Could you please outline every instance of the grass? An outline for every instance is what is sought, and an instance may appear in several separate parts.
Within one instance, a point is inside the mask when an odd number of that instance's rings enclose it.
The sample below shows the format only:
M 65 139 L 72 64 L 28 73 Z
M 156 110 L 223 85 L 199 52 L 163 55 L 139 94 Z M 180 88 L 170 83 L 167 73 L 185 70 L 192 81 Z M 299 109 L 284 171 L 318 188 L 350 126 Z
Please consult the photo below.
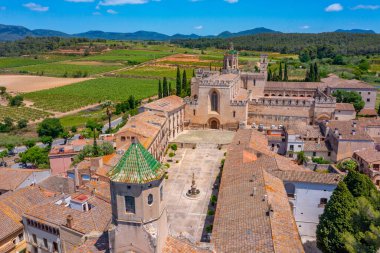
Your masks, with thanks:
M 17 146 L 23 145 L 24 142 L 28 140 L 32 140 L 36 142 L 39 140 L 37 137 L 31 137 L 24 135 L 4 133 L 0 133 L 0 147 L 5 147 L 10 144 Z
M 32 121 L 40 119 L 49 116 L 49 113 L 39 110 L 31 108 L 25 107 L 18 107 L 0 106 L 0 122 L 4 120 L 5 117 L 9 117 L 12 118 L 17 124 L 17 121 L 21 119 L 32 120 Z
M 25 99 L 33 101 L 35 106 L 42 109 L 60 112 L 66 112 L 92 104 L 95 104 L 106 100 L 119 101 L 125 101 L 130 95 L 134 95 L 136 99 L 141 99 L 156 95 L 157 91 L 157 82 L 153 80 L 143 79 L 110 78 L 109 78 L 99 78 L 56 88 L 24 94 Z
M 374 72 L 380 72 L 380 64 L 373 64 L 372 63 L 371 68 L 370 70 Z
M 14 57 L 0 58 L 0 69 L 5 68 L 11 68 L 24 66 L 41 64 L 59 61 L 71 59 L 75 58 L 71 56 L 51 55 L 41 55 L 43 56 L 33 57 Z
M 63 77 L 65 74 L 68 77 L 75 77 L 76 73 L 79 71 L 86 76 L 86 75 L 90 75 L 102 73 L 122 68 L 124 66 L 106 65 L 97 65 L 93 66 L 89 65 L 83 65 L 67 64 L 60 62 L 52 63 L 33 65 L 14 68 L 10 69 L 14 72 L 17 72 L 25 74 L 44 75 L 48 76 Z
M 142 63 L 148 61 L 164 57 L 173 54 L 170 52 L 157 51 L 135 50 L 112 50 L 112 51 L 102 54 L 85 57 L 79 60 L 92 61 L 117 62 L 122 62 L 129 65 L 134 65 Z
M 86 124 L 88 120 L 93 120 L 97 122 L 105 122 L 107 121 L 106 114 L 104 109 L 96 108 L 92 109 L 90 109 L 76 113 L 77 114 L 67 116 L 60 118 L 60 121 L 64 128 L 70 128 L 73 126 L 80 127 L 84 127 Z M 114 117 L 119 117 L 115 115 L 114 115 Z
M 210 65 L 210 62 L 212 67 L 217 67 L 218 69 L 223 66 L 223 65 L 222 61 L 218 62 L 217 61 L 207 62 L 195 62 L 175 61 L 163 60 L 165 61 L 160 61 L 160 64 L 166 64 L 174 66 L 185 66 L 190 68 L 191 67 L 195 68 L 198 67 L 202 68 L 211 66 Z
M 118 74 L 123 75 L 134 77 L 138 77 L 157 78 L 155 79 L 166 77 L 171 79 L 175 79 L 176 77 L 176 67 L 172 66 L 163 66 L 145 65 L 147 66 L 143 66 L 118 72 Z M 187 78 L 191 78 L 193 72 L 193 68 L 186 68 L 186 70 Z M 182 74 L 184 69 L 180 69 Z

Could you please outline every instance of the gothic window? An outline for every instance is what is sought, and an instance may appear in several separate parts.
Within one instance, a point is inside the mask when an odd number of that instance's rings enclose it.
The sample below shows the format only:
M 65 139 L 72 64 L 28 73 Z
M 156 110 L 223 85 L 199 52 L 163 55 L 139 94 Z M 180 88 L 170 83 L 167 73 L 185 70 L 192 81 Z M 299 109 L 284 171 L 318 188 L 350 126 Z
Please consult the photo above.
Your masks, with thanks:
M 233 112 L 233 116 L 235 119 L 236 115 L 236 112 L 234 110 Z
M 153 196 L 154 195 L 150 194 L 148 196 L 148 205 L 152 205 L 153 201 Z
M 216 91 L 214 91 L 211 95 L 211 111 L 218 111 L 218 95 Z
M 131 196 L 125 196 L 125 209 L 127 213 L 135 213 L 135 198 Z
M 194 117 L 196 114 L 196 110 L 194 108 L 193 113 Z

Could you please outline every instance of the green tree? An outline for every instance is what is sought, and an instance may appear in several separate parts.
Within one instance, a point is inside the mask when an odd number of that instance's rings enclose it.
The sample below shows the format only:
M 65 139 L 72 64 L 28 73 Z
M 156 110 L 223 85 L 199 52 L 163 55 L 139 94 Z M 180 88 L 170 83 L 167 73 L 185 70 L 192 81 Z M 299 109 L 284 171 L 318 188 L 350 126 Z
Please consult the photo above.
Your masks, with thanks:
M 64 130 L 62 125 L 61 124 L 59 119 L 55 118 L 48 118 L 46 119 L 45 119 L 39 124 L 37 128 L 37 132 L 40 137 L 45 136 L 49 136 L 53 138 L 57 138 Z
M 313 67 L 314 69 L 314 80 L 315 82 L 319 82 L 320 80 L 320 75 L 318 67 L 317 62 L 315 62 Z
M 86 124 L 86 128 L 89 128 L 93 133 L 93 147 L 92 145 L 94 155 L 97 156 L 99 155 L 99 148 L 97 144 L 97 131 L 100 132 L 102 128 L 102 125 L 99 123 L 93 120 L 88 120 Z
M 186 93 L 188 88 L 187 87 L 188 83 L 187 82 L 187 77 L 186 70 L 183 70 L 182 81 L 182 91 L 185 97 L 187 95 Z
M 132 95 L 131 94 L 128 98 L 127 102 L 128 102 L 130 110 L 131 109 L 135 109 L 136 107 L 137 102 L 136 101 L 135 97 Z
M 111 101 L 107 101 L 103 103 L 102 107 L 105 108 L 106 115 L 108 120 L 108 131 L 111 131 L 112 129 L 111 123 L 112 119 L 112 116 L 115 111 L 115 106 L 113 102 Z
M 21 162 L 26 164 L 27 163 L 31 163 L 35 166 L 39 168 L 48 168 L 49 165 L 48 152 L 44 149 L 37 146 L 35 146 L 30 148 L 25 152 L 20 154 Z
M 371 193 L 371 192 L 376 191 L 376 188 L 368 176 L 360 173 L 354 170 L 349 170 L 349 174 L 345 177 L 344 181 L 353 196 L 356 197 L 365 196 L 363 197 L 369 198 Z
M 309 50 L 307 49 L 302 49 L 299 54 L 299 57 L 300 61 L 306 63 L 304 62 L 309 62 L 311 60 Z
M 163 97 L 167 97 L 169 95 L 168 90 L 168 86 L 167 79 L 165 76 L 163 79 Z
M 23 142 L 23 144 L 29 149 L 35 146 L 36 145 L 36 141 L 32 139 L 29 139 Z
M 4 150 L 0 152 L 0 157 L 3 163 L 5 162 L 4 159 L 7 155 L 8 157 L 8 150 Z
M 162 87 L 161 82 L 161 80 L 159 80 L 158 85 L 158 97 L 159 99 L 163 97 Z
M 344 60 L 342 55 L 336 55 L 333 60 L 333 64 L 336 65 L 344 65 Z
M 23 97 L 21 95 L 17 95 L 13 97 L 10 97 L 9 100 L 9 106 L 18 107 L 22 105 L 23 103 Z
M 308 160 L 305 154 L 304 155 L 304 151 L 301 151 L 297 153 L 297 163 L 300 165 L 304 164 Z
M 284 73 L 283 81 L 288 81 L 288 64 L 286 63 L 285 62 Z
M 42 136 L 40 139 L 42 143 L 48 145 L 48 147 L 52 147 L 51 146 L 53 142 L 53 138 L 50 136 Z
M 358 112 L 364 108 L 365 104 L 365 103 L 362 99 L 361 95 L 358 93 L 354 91 L 336 90 L 338 91 L 333 92 L 332 95 L 337 98 L 336 99 L 338 103 L 352 103 L 355 109 L 357 113 Z
M 26 128 L 28 123 L 29 122 L 25 119 L 20 119 L 17 123 L 18 128 L 21 129 Z
M 177 65 L 177 69 L 176 84 L 176 94 L 177 96 L 181 96 L 182 89 L 180 88 L 182 88 L 181 85 L 181 76 L 179 67 Z
M 282 64 L 280 61 L 279 72 L 279 80 L 282 81 L 283 79 L 283 75 Z
M 356 206 L 355 200 L 344 182 L 340 182 L 337 187 L 334 191 L 331 197 L 324 210 L 324 213 L 320 217 L 320 221 L 317 227 L 316 235 L 317 235 L 317 247 L 325 253 L 329 253 L 344 252 L 344 243 L 345 245 L 343 234 L 346 232 L 352 233 L 353 231 L 351 220 L 353 214 L 353 210 Z

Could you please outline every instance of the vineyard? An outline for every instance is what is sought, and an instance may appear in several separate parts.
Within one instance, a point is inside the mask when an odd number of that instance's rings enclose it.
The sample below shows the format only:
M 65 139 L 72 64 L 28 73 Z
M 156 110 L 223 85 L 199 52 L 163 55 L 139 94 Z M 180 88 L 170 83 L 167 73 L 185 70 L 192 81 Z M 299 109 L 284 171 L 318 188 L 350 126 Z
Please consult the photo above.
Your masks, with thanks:
M 157 78 L 155 79 L 166 77 L 170 79 L 175 79 L 176 77 L 176 67 L 172 66 L 162 66 L 148 65 L 130 69 L 117 72 L 118 75 L 136 77 Z M 187 76 L 189 78 L 191 78 L 193 72 L 193 68 L 186 68 Z M 184 69 L 181 68 L 181 75 Z
M 157 91 L 157 83 L 155 80 L 141 79 L 111 78 L 99 78 L 61 87 L 24 94 L 25 99 L 33 101 L 35 106 L 42 109 L 60 112 L 65 112 L 80 108 L 91 104 L 95 104 L 106 100 L 119 101 L 127 100 L 130 95 L 134 95 L 136 99 L 141 99 L 156 95 Z
M 32 121 L 44 118 L 50 115 L 49 113 L 39 110 L 31 108 L 25 107 L 16 107 L 0 106 L 0 122 L 4 120 L 5 117 L 9 117 L 15 121 L 17 121 L 21 119 L 25 119 L 29 121 L 31 120 Z

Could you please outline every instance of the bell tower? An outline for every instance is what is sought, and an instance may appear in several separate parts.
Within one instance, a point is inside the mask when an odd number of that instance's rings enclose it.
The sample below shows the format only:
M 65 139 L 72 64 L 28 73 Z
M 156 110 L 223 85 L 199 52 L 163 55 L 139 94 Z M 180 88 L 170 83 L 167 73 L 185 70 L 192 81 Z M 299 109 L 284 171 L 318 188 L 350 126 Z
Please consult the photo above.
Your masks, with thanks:
M 164 179 L 165 171 L 162 165 L 134 138 L 131 145 L 114 168 L 108 174 L 110 181 L 112 212 L 112 226 L 109 231 L 109 239 L 112 253 L 134 252 L 145 253 L 152 252 L 161 252 L 166 240 L 168 231 L 166 208 L 164 200 Z
M 224 56 L 223 67 L 223 73 L 238 73 L 239 71 L 238 52 L 234 49 L 233 42 L 232 44 L 231 42 L 229 51 L 226 52 Z

